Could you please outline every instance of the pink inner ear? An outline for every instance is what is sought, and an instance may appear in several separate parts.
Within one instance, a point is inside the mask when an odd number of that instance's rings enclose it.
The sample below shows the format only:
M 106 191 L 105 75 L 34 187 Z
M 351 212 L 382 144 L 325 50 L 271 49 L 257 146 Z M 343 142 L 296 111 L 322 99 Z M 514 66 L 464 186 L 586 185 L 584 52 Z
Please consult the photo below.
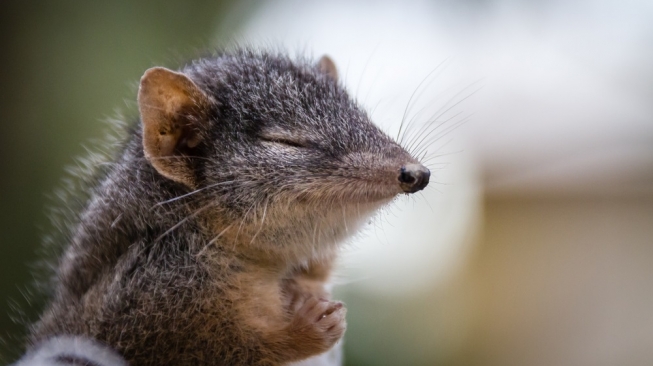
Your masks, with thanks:
M 179 138 L 179 133 L 161 135 L 159 139 L 159 152 L 160 156 L 168 156 L 173 155 Z
M 184 74 L 163 68 L 158 67 L 147 70 L 142 79 L 139 94 L 139 106 L 144 127 L 144 138 L 152 142 L 156 141 L 155 146 L 150 146 L 146 143 L 145 149 L 153 156 L 156 154 L 173 155 L 176 148 L 195 147 L 199 144 L 202 134 L 188 133 L 202 128 L 193 124 L 201 123 L 204 119 L 197 115 L 182 124 L 189 123 L 194 125 L 181 128 L 174 125 L 179 122 L 181 115 L 186 113 L 195 114 L 203 114 L 210 105 L 209 98 Z
M 184 157 L 201 142 L 201 131 L 207 121 L 206 114 L 211 105 L 210 99 L 185 74 L 162 68 L 154 68 L 145 72 L 141 82 L 138 99 L 143 127 L 143 147 L 146 157 L 159 173 L 172 180 L 185 184 L 190 187 L 194 187 L 194 178 L 193 166 Z

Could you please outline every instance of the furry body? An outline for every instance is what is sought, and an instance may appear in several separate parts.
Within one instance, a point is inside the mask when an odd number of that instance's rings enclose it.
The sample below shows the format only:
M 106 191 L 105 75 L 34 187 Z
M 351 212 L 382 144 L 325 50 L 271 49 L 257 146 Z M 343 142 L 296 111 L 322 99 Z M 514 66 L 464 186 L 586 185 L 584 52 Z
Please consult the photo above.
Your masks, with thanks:
M 133 365 L 277 365 L 304 359 L 330 349 L 345 331 L 343 304 L 331 301 L 323 285 L 328 278 L 339 244 L 378 208 L 406 190 L 396 179 L 404 167 L 418 164 L 408 153 L 372 124 L 331 73 L 308 61 L 293 61 L 282 55 L 241 50 L 195 61 L 176 73 L 164 70 L 148 71 L 142 80 L 139 98 L 142 119 L 132 127 L 121 151 L 91 192 L 91 197 L 70 234 L 68 247 L 60 260 L 53 299 L 32 331 L 32 344 L 57 335 L 87 336 L 109 345 Z

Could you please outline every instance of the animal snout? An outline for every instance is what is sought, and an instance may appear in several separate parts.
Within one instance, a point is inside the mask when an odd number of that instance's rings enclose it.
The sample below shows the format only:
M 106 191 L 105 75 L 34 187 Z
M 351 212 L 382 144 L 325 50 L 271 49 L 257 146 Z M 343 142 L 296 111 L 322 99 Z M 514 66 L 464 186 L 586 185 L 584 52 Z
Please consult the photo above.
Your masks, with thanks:
M 406 193 L 413 193 L 422 190 L 428 185 L 430 176 L 430 170 L 420 164 L 409 164 L 401 167 L 398 178 L 402 190 Z

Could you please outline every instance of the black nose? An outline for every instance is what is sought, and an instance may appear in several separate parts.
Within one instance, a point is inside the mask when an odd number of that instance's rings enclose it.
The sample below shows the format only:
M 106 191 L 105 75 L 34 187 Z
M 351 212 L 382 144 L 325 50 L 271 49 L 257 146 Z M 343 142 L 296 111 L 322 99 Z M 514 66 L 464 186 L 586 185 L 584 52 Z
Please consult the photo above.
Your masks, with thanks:
M 401 187 L 404 192 L 409 193 L 413 193 L 419 191 L 423 189 L 428 185 L 430 176 L 430 171 L 425 167 L 419 164 L 409 164 L 404 166 L 400 169 L 400 173 L 398 178 Z

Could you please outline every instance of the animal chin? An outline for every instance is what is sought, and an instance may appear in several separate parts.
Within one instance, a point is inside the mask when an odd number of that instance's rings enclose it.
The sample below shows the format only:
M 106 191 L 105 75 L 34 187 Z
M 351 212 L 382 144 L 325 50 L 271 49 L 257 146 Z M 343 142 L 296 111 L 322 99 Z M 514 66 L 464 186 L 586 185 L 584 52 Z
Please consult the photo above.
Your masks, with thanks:
M 374 209 L 391 202 L 397 195 L 402 193 L 397 190 L 389 190 L 375 189 L 361 192 L 357 192 L 349 197 L 343 204 L 355 206 L 356 205 L 369 205 L 374 207 Z

